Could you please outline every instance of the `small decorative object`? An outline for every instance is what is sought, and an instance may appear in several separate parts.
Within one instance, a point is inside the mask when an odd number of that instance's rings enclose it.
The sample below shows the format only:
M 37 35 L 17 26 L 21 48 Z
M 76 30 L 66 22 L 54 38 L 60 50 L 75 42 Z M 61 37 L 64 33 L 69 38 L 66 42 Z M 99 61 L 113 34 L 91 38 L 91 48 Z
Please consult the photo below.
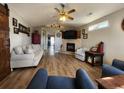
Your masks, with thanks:
M 87 39 L 88 38 L 88 34 L 83 34 L 83 39 Z
M 124 30 L 124 18 L 121 25 L 123 32 Z
M 17 27 L 17 19 L 13 18 L 12 21 L 13 19 L 12 23 L 13 21 L 13 26 Z
M 19 34 L 19 32 L 18 28 L 14 27 L 14 32 L 15 34 Z
M 61 37 L 61 33 L 59 31 L 56 35 L 57 37 Z
M 85 34 L 85 29 L 82 29 L 82 34 Z
M 43 31 L 43 36 L 45 36 L 46 35 L 46 31 Z

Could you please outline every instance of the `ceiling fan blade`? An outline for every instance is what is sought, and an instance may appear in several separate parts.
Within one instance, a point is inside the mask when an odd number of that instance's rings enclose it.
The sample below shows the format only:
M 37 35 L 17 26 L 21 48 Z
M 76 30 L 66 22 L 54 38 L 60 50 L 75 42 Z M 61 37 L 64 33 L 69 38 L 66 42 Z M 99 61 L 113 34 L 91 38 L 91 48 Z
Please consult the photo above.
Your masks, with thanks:
M 60 10 L 58 8 L 54 8 L 56 11 L 60 13 Z
M 77 10 L 73 9 L 67 12 L 68 14 L 72 13 L 76 11 Z
M 74 18 L 70 16 L 67 16 L 68 19 L 73 20 L 74 20 Z
M 60 4 L 63 9 L 64 7 L 66 6 L 62 3 Z

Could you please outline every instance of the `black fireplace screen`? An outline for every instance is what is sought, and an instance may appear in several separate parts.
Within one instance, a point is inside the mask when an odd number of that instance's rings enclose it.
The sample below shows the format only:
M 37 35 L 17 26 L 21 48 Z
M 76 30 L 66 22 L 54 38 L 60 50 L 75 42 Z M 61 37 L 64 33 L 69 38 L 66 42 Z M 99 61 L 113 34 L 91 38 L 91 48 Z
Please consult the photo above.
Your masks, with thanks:
M 73 43 L 67 43 L 67 47 L 66 50 L 68 51 L 75 52 L 75 44 Z

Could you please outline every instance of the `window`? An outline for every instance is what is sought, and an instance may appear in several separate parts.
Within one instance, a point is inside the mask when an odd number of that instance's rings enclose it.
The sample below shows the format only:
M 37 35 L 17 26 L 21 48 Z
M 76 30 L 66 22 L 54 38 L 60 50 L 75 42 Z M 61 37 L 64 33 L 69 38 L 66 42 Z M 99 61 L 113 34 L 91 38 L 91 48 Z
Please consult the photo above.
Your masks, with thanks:
M 104 21 L 93 25 L 89 26 L 88 31 L 92 31 L 104 28 L 109 27 L 109 21 L 107 20 L 108 21 Z

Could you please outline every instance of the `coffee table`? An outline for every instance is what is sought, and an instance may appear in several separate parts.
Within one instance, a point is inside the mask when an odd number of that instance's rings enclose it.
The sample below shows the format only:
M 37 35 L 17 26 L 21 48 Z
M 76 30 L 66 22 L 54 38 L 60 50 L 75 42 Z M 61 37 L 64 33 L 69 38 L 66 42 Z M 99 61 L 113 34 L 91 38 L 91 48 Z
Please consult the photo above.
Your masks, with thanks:
M 98 79 L 96 79 L 97 84 L 98 82 L 98 87 L 101 89 L 124 89 L 124 75 L 115 75 L 117 76 L 106 77 Z

